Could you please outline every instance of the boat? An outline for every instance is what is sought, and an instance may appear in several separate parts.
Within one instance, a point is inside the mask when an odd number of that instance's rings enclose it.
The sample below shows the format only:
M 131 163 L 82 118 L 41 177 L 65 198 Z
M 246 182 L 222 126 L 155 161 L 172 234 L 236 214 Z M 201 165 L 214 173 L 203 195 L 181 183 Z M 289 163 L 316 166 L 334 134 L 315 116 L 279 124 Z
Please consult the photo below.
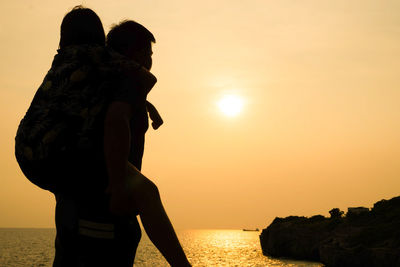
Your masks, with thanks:
M 244 231 L 259 231 L 259 228 L 255 228 L 257 229 L 241 229 Z

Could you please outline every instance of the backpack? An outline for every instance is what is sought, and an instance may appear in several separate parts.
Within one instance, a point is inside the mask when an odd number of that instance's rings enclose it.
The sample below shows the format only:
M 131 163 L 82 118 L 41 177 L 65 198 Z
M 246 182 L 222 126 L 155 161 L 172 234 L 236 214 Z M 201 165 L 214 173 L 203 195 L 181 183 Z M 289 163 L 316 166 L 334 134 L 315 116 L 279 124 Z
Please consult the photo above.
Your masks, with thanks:
M 103 122 L 107 106 L 109 84 L 100 69 L 102 65 L 98 61 L 101 54 L 93 52 L 104 51 L 95 47 L 96 51 L 81 46 L 70 49 L 56 55 L 51 68 L 36 93 L 28 110 L 19 125 L 15 139 L 15 156 L 20 167 L 25 176 L 33 183 L 43 189 L 48 190 L 54 193 L 91 185 L 90 177 L 96 176 L 94 171 L 103 160 L 102 141 Z M 105 174 L 105 167 L 97 172 Z
M 129 93 L 128 99 L 134 98 L 134 105 L 145 105 L 145 96 L 158 80 L 150 73 L 142 70 L 138 64 L 104 47 L 95 45 L 79 45 L 70 47 L 58 52 L 53 61 L 52 66 L 36 93 L 28 110 L 19 125 L 15 140 L 15 156 L 20 167 L 25 176 L 33 183 L 41 188 L 55 193 L 64 191 L 91 190 L 98 188 L 105 188 L 108 181 L 106 166 L 104 159 L 103 142 L 104 120 L 108 105 L 115 95 L 119 95 L 115 91 L 117 82 L 129 77 L 139 84 L 140 89 Z

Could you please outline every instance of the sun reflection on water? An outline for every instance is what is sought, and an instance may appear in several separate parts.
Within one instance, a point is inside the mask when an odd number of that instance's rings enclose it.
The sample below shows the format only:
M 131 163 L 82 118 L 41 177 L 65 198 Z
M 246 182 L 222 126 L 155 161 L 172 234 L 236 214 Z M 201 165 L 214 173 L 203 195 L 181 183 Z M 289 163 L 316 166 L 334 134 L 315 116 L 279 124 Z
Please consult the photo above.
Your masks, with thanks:
M 184 249 L 192 265 L 201 267 L 206 266 L 259 266 L 290 267 L 288 266 L 299 267 L 319 267 L 323 264 L 309 262 L 295 261 L 283 259 L 276 259 L 264 256 L 261 250 L 259 239 L 260 232 L 247 232 L 239 230 L 184 230 L 177 233 Z M 151 244 L 146 236 L 144 235 L 138 250 L 135 266 L 168 266 L 164 259 L 159 254 Z M 155 260 L 155 254 L 159 255 L 158 263 L 150 261 Z M 146 248 L 143 247 L 145 244 Z
M 323 264 L 282 259 L 276 259 L 264 256 L 261 251 L 259 240 L 259 232 L 246 232 L 239 230 L 186 230 L 177 232 L 178 236 L 187 255 L 193 267 L 234 266 L 250 266 L 260 267 L 264 266 L 283 267 L 321 267 Z M 0 229 L 0 266 L 51 266 L 54 255 L 54 243 L 55 229 Z M 143 236 L 138 248 L 135 260 L 134 267 L 142 267 L 169 266 L 158 250 L 157 250 L 143 231 Z M 26 244 L 35 244 L 35 246 L 26 246 Z

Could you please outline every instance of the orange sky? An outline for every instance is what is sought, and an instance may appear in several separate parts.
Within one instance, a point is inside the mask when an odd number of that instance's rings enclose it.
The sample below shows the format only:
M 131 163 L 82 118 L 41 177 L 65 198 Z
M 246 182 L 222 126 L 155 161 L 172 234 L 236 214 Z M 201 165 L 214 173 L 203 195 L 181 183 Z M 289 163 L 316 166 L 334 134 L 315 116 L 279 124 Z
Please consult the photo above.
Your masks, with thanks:
M 149 130 L 142 171 L 158 185 L 167 210 L 177 228 L 265 228 L 275 216 L 327 214 L 331 208 L 365 205 L 369 207 L 378 200 L 400 195 L 400 15 L 399 1 L 340 0 L 330 1 L 205 0 L 199 1 L 170 0 L 110 1 L 33 1 L 23 0 L 0 2 L 0 86 L 0 227 L 54 227 L 54 198 L 50 194 L 35 187 L 20 172 L 13 156 L 14 137 L 17 126 L 50 65 L 59 41 L 59 28 L 63 15 L 76 4 L 83 4 L 95 10 L 101 18 L 107 32 L 111 24 L 127 18 L 136 20 L 151 30 L 156 37 L 153 71 L 159 81 L 149 96 L 163 116 L 165 123 L 158 131 Z M 243 111 L 236 117 L 228 118 L 218 110 L 217 103 L 226 94 L 240 95 L 244 102 Z

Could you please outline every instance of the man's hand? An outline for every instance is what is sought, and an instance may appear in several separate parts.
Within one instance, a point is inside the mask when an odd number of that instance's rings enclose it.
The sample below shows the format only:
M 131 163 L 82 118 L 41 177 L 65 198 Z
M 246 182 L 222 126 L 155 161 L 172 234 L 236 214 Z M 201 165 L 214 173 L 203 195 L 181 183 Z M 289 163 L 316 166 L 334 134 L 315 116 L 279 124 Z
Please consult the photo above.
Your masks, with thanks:
M 110 210 L 113 214 L 118 215 L 137 215 L 142 208 L 145 200 L 142 196 L 145 196 L 148 191 L 149 180 L 133 165 L 127 161 L 127 167 L 126 176 L 123 183 L 117 184 L 112 184 L 110 183 L 106 191 L 106 193 L 110 194 Z
M 126 186 L 113 186 L 109 185 L 106 191 L 106 193 L 110 195 L 110 198 L 109 209 L 112 214 L 120 216 L 133 215 L 137 215 L 138 213 L 137 209 L 135 206 L 135 202 L 132 194 Z

